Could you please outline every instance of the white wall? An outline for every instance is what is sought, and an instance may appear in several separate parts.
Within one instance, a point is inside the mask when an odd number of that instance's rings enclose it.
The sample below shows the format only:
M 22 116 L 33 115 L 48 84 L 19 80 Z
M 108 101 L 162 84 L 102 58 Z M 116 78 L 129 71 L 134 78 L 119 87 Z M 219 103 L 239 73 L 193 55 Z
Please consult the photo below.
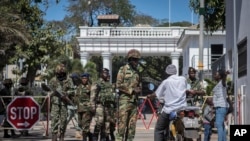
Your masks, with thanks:
M 190 36 L 182 47 L 183 57 L 183 75 L 186 75 L 189 67 L 191 66 L 198 70 L 199 52 L 199 35 L 198 34 L 194 35 L 187 35 L 185 36 Z M 225 33 L 223 33 L 219 35 L 205 35 L 204 38 L 203 57 L 203 63 L 204 67 L 203 70 L 211 70 L 211 48 L 210 50 L 211 45 L 216 44 L 222 44 L 224 48 L 223 53 L 227 52 L 226 51 L 226 46 Z

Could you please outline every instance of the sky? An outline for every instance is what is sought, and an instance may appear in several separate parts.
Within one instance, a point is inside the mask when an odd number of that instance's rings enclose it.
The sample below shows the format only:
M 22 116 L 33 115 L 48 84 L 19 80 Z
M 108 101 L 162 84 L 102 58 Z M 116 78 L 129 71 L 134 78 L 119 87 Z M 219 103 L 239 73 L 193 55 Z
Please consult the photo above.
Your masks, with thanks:
M 136 10 L 141 13 L 152 16 L 153 18 L 160 19 L 169 19 L 171 23 L 172 22 L 176 22 L 187 21 L 191 23 L 196 24 L 198 23 L 198 16 L 192 13 L 191 9 L 189 7 L 189 0 L 130 0 L 132 5 L 134 5 Z M 60 3 L 58 4 L 55 3 L 55 0 L 50 0 L 50 6 L 45 17 L 46 20 L 62 20 L 64 17 L 66 13 L 64 10 L 67 5 L 67 0 L 60 0 Z

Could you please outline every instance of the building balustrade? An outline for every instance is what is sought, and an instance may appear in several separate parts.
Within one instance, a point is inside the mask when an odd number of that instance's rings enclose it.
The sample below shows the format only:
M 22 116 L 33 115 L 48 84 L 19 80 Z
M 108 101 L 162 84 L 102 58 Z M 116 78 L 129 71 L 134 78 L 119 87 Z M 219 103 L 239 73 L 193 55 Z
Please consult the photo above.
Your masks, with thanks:
M 111 37 L 109 38 L 116 37 L 134 37 L 132 38 L 141 37 L 153 37 L 151 38 L 160 37 L 169 37 L 167 38 L 174 37 L 178 37 L 178 39 L 181 35 L 181 34 L 186 27 L 92 27 L 80 26 L 80 37 Z

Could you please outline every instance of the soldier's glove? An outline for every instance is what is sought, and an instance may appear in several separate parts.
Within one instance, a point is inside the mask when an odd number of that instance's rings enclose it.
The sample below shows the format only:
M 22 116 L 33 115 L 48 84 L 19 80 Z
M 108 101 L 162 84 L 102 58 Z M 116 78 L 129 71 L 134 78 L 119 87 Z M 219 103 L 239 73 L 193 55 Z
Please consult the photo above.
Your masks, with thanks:
M 90 108 L 90 112 L 94 115 L 96 111 L 96 110 L 95 106 L 91 106 Z
M 53 94 L 52 90 L 51 92 L 50 90 L 47 94 L 47 97 L 51 97 Z
M 137 87 L 132 90 L 136 93 L 140 93 L 141 91 L 141 87 Z

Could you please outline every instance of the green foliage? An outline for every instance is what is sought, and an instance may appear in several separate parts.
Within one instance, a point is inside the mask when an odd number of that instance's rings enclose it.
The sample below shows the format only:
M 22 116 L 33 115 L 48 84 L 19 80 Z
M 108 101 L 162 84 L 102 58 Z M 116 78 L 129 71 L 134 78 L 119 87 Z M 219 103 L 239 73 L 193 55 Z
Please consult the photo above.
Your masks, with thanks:
M 203 80 L 207 82 L 206 93 L 206 95 L 211 96 L 212 95 L 212 91 L 215 86 L 217 83 L 216 82 L 209 79 L 205 79 Z
M 170 26 L 174 26 L 187 27 L 192 26 L 192 23 L 191 23 L 187 21 L 184 21 L 180 22 L 174 22 L 170 24 Z M 161 27 L 168 27 L 169 26 L 169 22 L 164 22 L 161 24 L 157 26 Z
M 204 21 L 205 27 L 207 31 L 211 31 L 211 32 L 215 31 L 219 29 L 224 29 L 226 28 L 225 23 L 225 1 L 223 0 L 204 0 L 205 4 L 204 9 L 205 7 Z M 197 15 L 199 12 L 200 4 L 200 0 L 190 0 L 190 7 Z
M 95 70 L 98 70 L 96 68 L 96 64 L 93 62 L 89 61 L 85 66 L 84 68 L 84 72 L 89 73 L 91 77 L 90 78 L 91 81 L 93 82 L 97 80 L 98 80 L 99 76 L 99 73 Z
M 207 82 L 206 93 L 207 95 L 211 96 L 212 95 L 212 91 L 214 87 L 215 87 L 217 83 L 214 81 L 209 79 L 205 79 L 203 80 Z M 233 95 L 234 91 L 234 87 L 232 83 L 232 81 L 229 77 L 226 81 L 228 82 L 226 82 L 227 84 L 227 91 L 228 95 Z

